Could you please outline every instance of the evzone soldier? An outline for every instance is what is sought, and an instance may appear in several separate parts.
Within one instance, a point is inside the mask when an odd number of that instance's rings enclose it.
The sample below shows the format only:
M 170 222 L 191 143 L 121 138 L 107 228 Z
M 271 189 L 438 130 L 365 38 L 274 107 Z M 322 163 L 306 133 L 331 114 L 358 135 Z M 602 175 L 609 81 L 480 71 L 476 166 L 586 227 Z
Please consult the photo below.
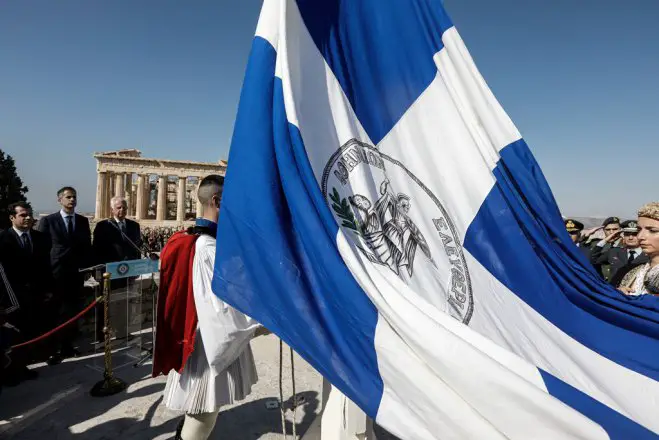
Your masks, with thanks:
M 211 290 L 215 257 L 217 225 L 223 180 L 221 176 L 209 175 L 200 182 L 198 197 L 203 207 L 203 217 L 197 219 L 194 227 L 175 233 L 168 241 L 161 254 L 161 270 L 153 370 L 153 376 L 168 374 L 163 403 L 169 409 L 185 412 L 185 416 L 178 426 L 175 439 L 192 440 L 203 440 L 208 438 L 214 427 L 221 406 L 231 404 L 248 396 L 257 380 L 257 375 L 250 343 L 256 332 L 266 333 L 257 322 L 220 300 Z

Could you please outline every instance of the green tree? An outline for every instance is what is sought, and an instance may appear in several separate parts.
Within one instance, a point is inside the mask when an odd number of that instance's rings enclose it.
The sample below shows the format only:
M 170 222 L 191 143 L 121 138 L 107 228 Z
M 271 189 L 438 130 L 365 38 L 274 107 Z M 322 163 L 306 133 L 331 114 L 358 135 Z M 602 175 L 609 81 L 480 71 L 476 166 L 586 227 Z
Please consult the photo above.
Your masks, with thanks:
M 28 201 L 25 195 L 28 191 L 27 186 L 24 186 L 20 177 L 18 176 L 14 160 L 10 155 L 7 155 L 0 149 L 0 229 L 7 229 L 10 225 L 8 207 L 10 204 L 21 201 Z

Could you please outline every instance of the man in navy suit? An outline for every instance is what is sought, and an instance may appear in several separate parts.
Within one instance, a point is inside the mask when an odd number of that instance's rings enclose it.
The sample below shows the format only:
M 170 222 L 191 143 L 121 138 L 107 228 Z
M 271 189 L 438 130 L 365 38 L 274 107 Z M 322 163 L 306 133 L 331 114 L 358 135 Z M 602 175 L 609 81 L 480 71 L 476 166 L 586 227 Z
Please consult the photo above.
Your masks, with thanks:
M 7 321 L 20 332 L 13 336 L 16 343 L 31 339 L 50 329 L 43 327 L 43 317 L 51 298 L 52 281 L 50 267 L 50 242 L 41 232 L 32 230 L 33 220 L 31 207 L 26 202 L 18 202 L 9 206 L 9 218 L 13 227 L 0 233 L 0 263 L 3 267 L 8 289 L 15 297 L 18 308 L 7 316 Z M 12 353 L 12 362 L 9 370 L 6 384 L 15 384 L 25 379 L 31 379 L 37 376 L 36 372 L 27 369 L 26 365 L 33 360 L 37 352 L 36 345 L 32 344 L 16 350 Z
M 142 258 L 142 243 L 140 227 L 138 223 L 126 218 L 128 207 L 125 198 L 117 196 L 111 199 L 111 217 L 97 223 L 94 229 L 92 247 L 95 260 L 95 264 L 105 264 L 113 262 L 138 259 Z M 98 319 L 96 325 L 97 338 L 103 335 L 104 319 L 104 308 L 100 304 L 97 308 Z M 120 278 L 111 281 L 111 289 L 125 289 L 128 283 L 126 278 Z
M 83 304 L 82 291 L 85 276 L 78 269 L 89 267 L 93 262 L 91 244 L 91 233 L 88 219 L 74 212 L 77 204 L 77 191 L 71 187 L 63 187 L 57 193 L 58 202 L 61 206 L 61 210 L 42 218 L 38 224 L 38 230 L 46 234 L 51 242 L 50 260 L 52 276 L 54 280 L 54 300 L 59 307 L 60 313 L 59 319 L 54 323 L 63 322 L 69 319 L 82 309 Z M 74 349 L 73 342 L 77 332 L 75 324 L 60 332 L 58 349 L 49 360 L 50 365 L 61 362 L 62 358 L 75 356 L 79 353 Z
M 112 217 L 101 221 L 97 223 L 94 229 L 93 240 L 93 251 L 97 264 L 105 264 L 118 261 L 138 259 L 142 258 L 142 241 L 139 223 L 126 218 L 128 209 L 126 200 L 122 197 L 113 197 L 111 200 L 111 207 Z

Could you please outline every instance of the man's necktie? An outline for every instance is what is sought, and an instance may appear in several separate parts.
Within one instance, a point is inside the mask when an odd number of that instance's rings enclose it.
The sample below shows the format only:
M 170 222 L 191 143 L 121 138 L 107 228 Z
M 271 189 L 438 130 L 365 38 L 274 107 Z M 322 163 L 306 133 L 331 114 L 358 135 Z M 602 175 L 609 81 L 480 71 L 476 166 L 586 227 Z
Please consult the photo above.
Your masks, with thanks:
M 636 253 L 634 250 L 631 250 L 629 253 L 628 259 L 628 263 L 631 263 L 635 259 Z
M 68 216 L 66 217 L 67 221 L 67 232 L 70 238 L 71 237 L 73 236 L 73 223 L 72 216 Z
M 23 233 L 21 236 L 22 244 L 24 249 L 30 253 L 32 252 L 32 248 L 29 236 L 27 233 Z
M 123 234 L 125 234 L 126 230 L 125 232 L 125 224 L 122 220 L 122 222 L 119 222 L 119 226 L 120 230 L 122 233 Z

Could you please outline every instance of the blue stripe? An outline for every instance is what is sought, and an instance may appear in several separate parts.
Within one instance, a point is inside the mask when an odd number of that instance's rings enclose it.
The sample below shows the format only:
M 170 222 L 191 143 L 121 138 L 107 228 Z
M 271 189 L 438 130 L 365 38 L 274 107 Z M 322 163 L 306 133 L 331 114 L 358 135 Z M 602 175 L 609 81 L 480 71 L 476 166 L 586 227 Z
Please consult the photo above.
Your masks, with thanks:
M 218 239 L 213 289 L 220 298 L 259 321 L 289 344 L 316 369 L 374 418 L 381 399 L 383 386 L 378 370 L 374 344 L 377 311 L 348 270 L 336 247 L 337 225 L 321 194 L 307 158 L 298 129 L 287 122 L 281 80 L 274 78 L 275 50 L 269 43 L 257 37 L 253 45 L 235 127 L 218 228 Z
M 437 70 L 432 57 L 444 47 L 441 39 L 442 33 L 452 27 L 452 23 L 439 0 L 326 0 L 296 0 L 305 24 L 313 40 L 339 82 L 358 118 L 372 141 L 377 144 L 391 129 L 436 76 Z
M 582 392 L 548 373 L 540 369 L 541 375 L 549 393 L 571 407 L 601 426 L 607 433 L 611 440 L 633 440 L 655 439 L 659 436 L 656 434 Z
M 467 231 L 464 247 L 504 285 L 540 314 L 580 343 L 617 363 L 655 380 L 659 379 L 657 356 L 659 349 L 659 298 L 649 296 L 638 299 L 629 299 L 601 280 L 570 241 L 548 186 L 538 166 L 524 141 L 518 141 L 502 150 L 501 159 L 494 172 L 496 182 Z

